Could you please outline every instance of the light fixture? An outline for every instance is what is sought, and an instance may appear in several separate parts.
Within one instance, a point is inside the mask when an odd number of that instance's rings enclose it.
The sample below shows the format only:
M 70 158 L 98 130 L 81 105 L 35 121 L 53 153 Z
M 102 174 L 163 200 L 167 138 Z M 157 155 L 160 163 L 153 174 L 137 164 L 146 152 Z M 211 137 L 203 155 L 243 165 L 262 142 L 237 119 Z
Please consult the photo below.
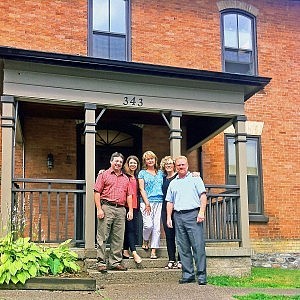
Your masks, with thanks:
M 47 166 L 50 171 L 54 166 L 54 157 L 52 153 L 49 153 L 47 157 Z

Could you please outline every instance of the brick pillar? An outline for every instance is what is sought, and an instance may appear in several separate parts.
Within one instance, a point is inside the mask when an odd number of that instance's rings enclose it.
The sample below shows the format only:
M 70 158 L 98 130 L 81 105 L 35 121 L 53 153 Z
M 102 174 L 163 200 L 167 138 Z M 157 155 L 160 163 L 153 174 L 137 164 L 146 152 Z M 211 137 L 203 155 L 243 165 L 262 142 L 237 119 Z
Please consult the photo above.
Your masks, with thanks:
M 170 155 L 174 158 L 175 158 L 180 155 L 181 155 L 181 146 L 182 132 L 180 122 L 182 116 L 182 112 L 172 111 L 171 110 L 170 119 L 170 138 L 169 136 L 170 142 Z
M 249 225 L 248 195 L 247 178 L 247 167 L 246 144 L 246 138 L 247 138 L 245 126 L 246 120 L 246 116 L 239 116 L 234 120 L 235 136 L 236 162 L 236 177 L 237 183 L 240 188 L 239 211 L 240 235 L 242 240 L 240 244 L 241 247 L 250 248 Z
M 85 122 L 84 126 L 85 144 L 85 172 L 86 188 L 85 211 L 85 250 L 95 250 L 95 212 L 94 195 L 93 188 L 95 180 L 95 134 L 96 132 L 95 127 L 96 125 L 95 120 L 95 116 L 96 104 L 91 104 L 87 103 L 85 106 Z
M 9 231 L 11 224 L 11 214 L 12 192 L 13 161 L 13 141 L 15 129 L 15 101 L 13 96 L 1 96 L 2 108 L 1 124 L 2 130 L 2 158 L 1 181 L 1 195 L 0 236 L 5 234 Z

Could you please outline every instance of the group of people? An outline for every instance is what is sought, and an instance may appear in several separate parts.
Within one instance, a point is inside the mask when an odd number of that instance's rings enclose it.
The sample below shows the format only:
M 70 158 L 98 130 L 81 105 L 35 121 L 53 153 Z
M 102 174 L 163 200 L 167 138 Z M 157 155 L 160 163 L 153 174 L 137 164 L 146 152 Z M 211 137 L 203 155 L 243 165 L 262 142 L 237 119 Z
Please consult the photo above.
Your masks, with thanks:
M 188 169 L 188 162 L 186 156 L 180 156 L 174 160 L 171 156 L 163 157 L 159 167 L 157 157 L 152 151 L 147 151 L 143 154 L 142 161 L 143 165 L 141 171 L 139 159 L 132 155 L 127 158 L 123 167 L 124 158 L 122 154 L 117 152 L 113 153 L 110 160 L 110 168 L 98 174 L 94 188 L 94 197 L 97 213 L 98 272 L 107 272 L 107 269 L 124 271 L 128 269 L 120 262 L 130 257 L 130 251 L 136 263 L 139 267 L 142 261 L 136 250 L 136 240 L 137 216 L 140 210 L 143 221 L 143 239 L 142 248 L 146 251 L 150 250 L 150 259 L 157 259 L 157 250 L 160 246 L 160 235 L 161 219 L 165 231 L 169 261 L 165 269 L 182 268 L 182 277 L 178 282 L 182 284 L 198 281 L 200 285 L 206 284 L 206 266 L 205 243 L 203 233 L 203 223 L 205 219 L 206 199 L 206 191 L 203 182 L 198 173 L 190 173 Z M 106 259 L 106 242 L 110 242 L 110 251 Z M 178 256 L 176 260 L 176 243 L 178 247 Z M 194 262 L 196 267 L 196 275 L 194 268 Z

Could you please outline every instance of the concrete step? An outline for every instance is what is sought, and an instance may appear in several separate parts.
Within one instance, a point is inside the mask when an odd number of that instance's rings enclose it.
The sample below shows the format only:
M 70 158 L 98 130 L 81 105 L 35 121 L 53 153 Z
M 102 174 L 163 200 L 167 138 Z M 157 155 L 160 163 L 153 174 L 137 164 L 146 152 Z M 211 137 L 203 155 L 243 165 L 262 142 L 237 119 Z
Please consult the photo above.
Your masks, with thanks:
M 169 259 L 165 258 L 151 259 L 147 258 L 143 258 L 142 263 L 138 266 L 133 259 L 124 259 L 121 263 L 129 269 L 135 269 L 139 267 L 145 268 L 155 269 L 156 268 L 164 268 L 167 264 Z M 85 262 L 85 269 L 92 269 L 96 270 L 97 264 L 97 260 L 95 259 L 86 259 Z
M 88 270 L 89 275 L 96 280 L 97 285 L 100 286 L 119 283 L 123 283 L 138 282 L 142 284 L 147 283 L 178 282 L 181 277 L 181 270 L 177 269 L 167 270 L 163 268 L 147 268 L 143 269 L 128 269 L 128 271 L 112 271 L 108 270 L 108 272 L 103 274 L 95 270 Z

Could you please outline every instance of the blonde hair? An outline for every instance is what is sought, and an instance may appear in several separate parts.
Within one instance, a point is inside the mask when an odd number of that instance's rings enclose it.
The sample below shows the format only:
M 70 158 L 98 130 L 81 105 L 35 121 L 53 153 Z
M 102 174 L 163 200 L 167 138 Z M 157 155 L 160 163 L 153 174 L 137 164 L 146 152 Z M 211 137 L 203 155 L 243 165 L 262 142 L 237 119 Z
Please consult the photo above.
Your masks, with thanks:
M 181 156 L 183 155 L 176 157 L 175 160 L 175 165 L 176 163 L 179 159 L 184 159 L 188 164 L 188 160 L 186 156 Z
M 158 168 L 157 157 L 154 152 L 150 151 L 146 151 L 146 153 L 145 151 L 142 157 L 143 163 L 143 169 L 147 169 L 146 160 L 146 159 L 150 158 L 154 158 L 155 159 L 155 163 L 154 167 L 157 172 Z
M 166 174 L 167 174 L 165 169 L 165 165 L 169 163 L 170 162 L 174 163 L 173 164 L 174 169 L 175 167 L 175 163 L 174 159 L 170 156 L 166 156 L 163 158 L 162 159 L 160 163 L 160 169 Z

